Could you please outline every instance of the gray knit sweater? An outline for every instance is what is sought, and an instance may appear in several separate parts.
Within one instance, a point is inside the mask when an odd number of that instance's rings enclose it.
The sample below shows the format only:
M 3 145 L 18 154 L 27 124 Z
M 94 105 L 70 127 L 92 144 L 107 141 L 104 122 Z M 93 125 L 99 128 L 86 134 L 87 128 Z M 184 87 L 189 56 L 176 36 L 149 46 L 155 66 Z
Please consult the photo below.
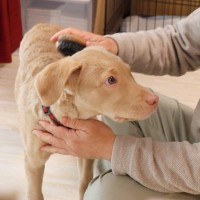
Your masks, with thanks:
M 155 142 L 150 138 L 137 138 L 130 136 L 124 136 L 117 136 L 114 144 L 111 162 L 112 170 L 115 175 L 128 175 L 147 187 L 157 191 L 166 192 L 185 192 L 193 194 L 200 194 L 200 141 L 198 135 L 194 135 L 194 144 L 187 142 Z M 175 76 L 179 76 L 189 71 L 197 70 L 200 65 L 200 9 L 198 9 L 189 16 L 173 26 L 169 25 L 164 28 L 159 28 L 155 30 L 147 31 L 142 31 L 135 33 L 118 33 L 111 36 L 117 43 L 119 48 L 119 55 L 125 62 L 129 63 L 133 71 L 149 74 L 160 75 L 169 74 Z M 196 108 L 193 118 L 193 128 L 195 133 L 200 133 L 200 101 Z M 173 162 L 177 164 L 172 169 L 170 166 Z M 171 162 L 167 161 L 170 156 Z M 183 173 L 180 174 L 180 168 Z

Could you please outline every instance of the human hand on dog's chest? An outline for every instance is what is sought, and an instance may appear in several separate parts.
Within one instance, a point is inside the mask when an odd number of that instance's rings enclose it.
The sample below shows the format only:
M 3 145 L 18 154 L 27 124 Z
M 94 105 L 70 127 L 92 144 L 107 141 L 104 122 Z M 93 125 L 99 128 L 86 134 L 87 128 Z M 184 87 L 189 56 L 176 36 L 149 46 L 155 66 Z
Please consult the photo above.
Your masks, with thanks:
M 42 140 L 49 144 L 42 147 L 41 150 L 46 151 L 52 153 L 57 153 L 75 156 L 88 159 L 104 159 L 111 160 L 112 151 L 113 143 L 114 145 L 115 136 L 111 129 L 103 123 L 97 120 L 92 119 L 86 120 L 74 120 L 64 117 L 62 122 L 65 127 L 61 126 L 56 126 L 48 122 L 44 121 L 40 121 L 40 125 L 47 131 L 35 130 L 34 129 L 33 133 Z

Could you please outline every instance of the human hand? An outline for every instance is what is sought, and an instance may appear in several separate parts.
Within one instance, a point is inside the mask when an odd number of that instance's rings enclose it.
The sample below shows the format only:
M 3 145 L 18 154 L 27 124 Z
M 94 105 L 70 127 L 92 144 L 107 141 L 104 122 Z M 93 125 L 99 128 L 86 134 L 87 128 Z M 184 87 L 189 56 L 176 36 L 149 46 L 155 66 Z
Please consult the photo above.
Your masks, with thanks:
M 35 130 L 32 132 L 43 141 L 49 144 L 42 147 L 41 150 L 52 153 L 57 153 L 75 156 L 82 158 L 91 159 L 102 159 L 111 160 L 112 150 L 115 138 L 115 136 L 111 129 L 106 125 L 104 123 L 94 119 L 82 120 L 75 119 L 75 120 L 65 117 L 62 119 L 62 123 L 65 127 L 61 126 L 57 126 L 50 123 L 46 121 L 39 121 L 40 125 L 47 131 Z
M 104 37 L 100 35 L 91 33 L 90 32 L 82 31 L 77 29 L 71 28 L 67 28 L 58 32 L 53 36 L 52 36 L 51 40 L 52 42 L 56 42 L 58 40 L 59 36 L 66 34 L 71 34 L 76 36 L 79 37 L 85 41 L 86 45 L 87 46 L 91 46 L 95 45 L 102 46 L 112 53 L 116 55 L 117 55 L 118 51 L 118 47 L 116 42 L 112 38 Z

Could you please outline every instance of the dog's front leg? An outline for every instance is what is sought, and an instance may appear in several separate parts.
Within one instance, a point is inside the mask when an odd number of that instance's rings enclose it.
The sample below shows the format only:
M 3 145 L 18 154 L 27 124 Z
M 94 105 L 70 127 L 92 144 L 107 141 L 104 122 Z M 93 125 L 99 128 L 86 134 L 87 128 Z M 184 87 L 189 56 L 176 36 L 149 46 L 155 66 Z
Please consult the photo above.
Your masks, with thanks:
M 92 180 L 93 176 L 93 166 L 94 160 L 90 159 L 80 159 L 79 157 L 78 161 L 79 173 L 80 178 L 79 187 L 79 200 L 83 200 L 83 197 L 87 187 L 90 181 Z
M 25 159 L 24 161 L 28 187 L 27 196 L 27 200 L 43 200 L 42 187 L 42 183 L 44 170 L 45 164 L 48 159 L 50 155 L 50 154 L 46 152 L 43 152 L 39 149 L 45 144 L 37 138 L 37 137 L 32 134 L 32 128 L 30 131 L 30 126 L 26 126 L 25 128 L 21 130 L 22 135 L 23 139 L 25 155 Z M 27 123 L 29 122 L 28 120 L 26 124 L 30 125 Z
M 27 197 L 28 195 L 28 200 L 43 200 L 42 187 L 42 183 L 45 165 L 45 163 L 49 156 L 49 154 L 47 154 L 39 152 L 34 152 L 36 153 L 30 152 L 25 156 L 25 165 L 26 173 L 28 184 L 28 191 Z
M 27 192 L 28 200 L 43 200 L 43 195 L 41 190 L 42 186 L 42 181 L 44 170 L 44 165 L 42 166 L 37 166 L 37 163 L 33 160 L 30 160 L 28 155 L 27 157 L 26 155 L 25 160 L 25 166 L 27 179 L 28 185 L 28 190 Z M 35 164 L 33 163 L 35 162 Z

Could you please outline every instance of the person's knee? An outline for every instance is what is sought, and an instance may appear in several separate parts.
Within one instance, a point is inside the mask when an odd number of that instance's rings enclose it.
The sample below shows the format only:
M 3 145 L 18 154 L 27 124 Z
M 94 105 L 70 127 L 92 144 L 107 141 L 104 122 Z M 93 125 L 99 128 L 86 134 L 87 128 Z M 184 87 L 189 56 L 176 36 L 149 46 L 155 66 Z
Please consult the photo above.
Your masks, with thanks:
M 91 182 L 86 191 L 84 198 L 84 200 L 124 200 L 122 199 L 131 200 L 143 200 L 148 198 L 150 193 L 157 193 L 146 188 L 136 182 L 128 176 L 115 176 L 111 171 L 107 171 L 109 172 L 104 173 L 97 177 Z M 163 193 L 159 193 L 157 194 L 161 194 Z
M 111 171 L 104 173 L 94 179 L 89 185 L 86 191 L 84 198 L 84 200 L 121 200 L 123 199 L 130 200 L 128 199 L 133 200 L 133 197 L 128 198 L 128 196 L 131 190 L 130 189 L 127 184 L 127 180 L 125 179 L 129 179 L 129 177 L 123 176 L 114 176 Z M 124 187 L 126 184 L 128 186 Z M 123 187 L 123 191 L 122 188 L 122 186 Z
M 197 197 L 193 195 L 190 195 L 174 193 L 170 194 L 153 191 L 141 185 L 132 179 L 128 176 L 116 176 L 110 171 L 107 172 L 103 174 L 102 174 L 94 179 L 89 185 L 84 196 L 84 200 L 125 200 L 123 199 L 130 200 L 145 200 L 150 199 L 171 200 L 180 200 L 184 199 L 185 200 L 194 200 L 199 199 L 199 196 Z

